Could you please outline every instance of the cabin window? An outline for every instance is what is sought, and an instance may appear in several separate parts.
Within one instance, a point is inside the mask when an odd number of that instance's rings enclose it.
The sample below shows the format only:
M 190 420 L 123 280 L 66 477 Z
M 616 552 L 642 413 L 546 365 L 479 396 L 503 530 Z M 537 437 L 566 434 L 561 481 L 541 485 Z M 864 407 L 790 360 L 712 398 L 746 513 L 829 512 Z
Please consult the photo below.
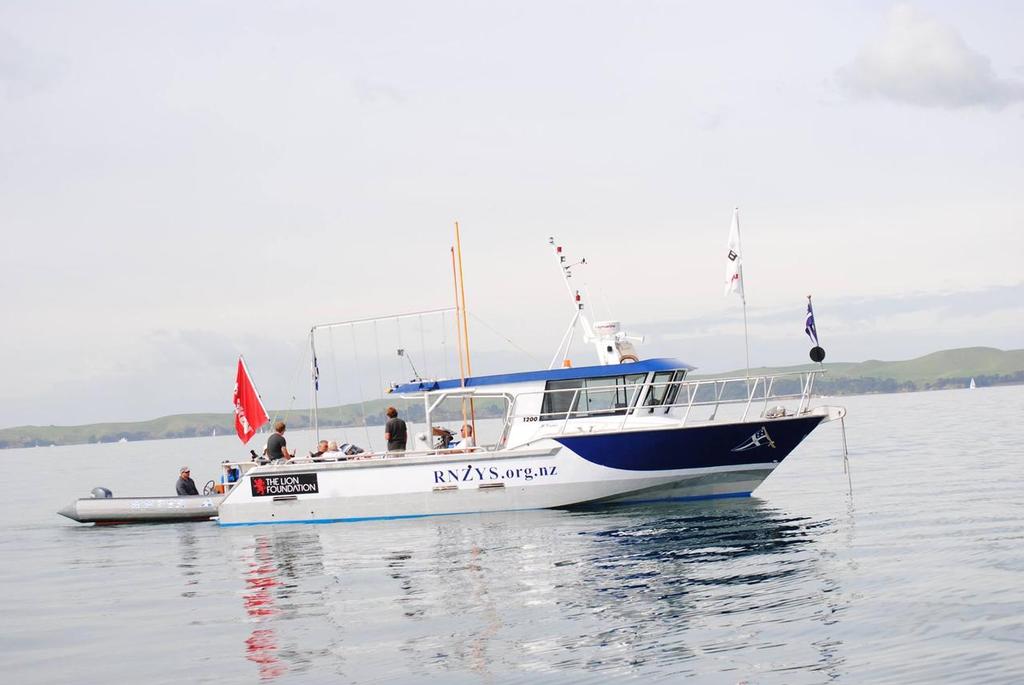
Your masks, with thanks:
M 685 370 L 656 372 L 645 397 L 644 406 L 652 407 L 675 404 L 680 387 L 679 382 L 683 380 L 686 372 Z
M 595 415 L 612 415 L 625 413 L 633 403 L 647 374 L 640 373 L 620 376 L 554 381 L 548 381 L 545 388 L 546 392 L 542 407 L 542 420 L 564 419 L 570 411 L 570 418 L 578 418 Z M 576 402 L 570 407 L 576 394 Z
M 672 405 L 676 403 L 678 394 L 682 385 L 681 380 L 682 382 L 686 374 L 686 370 L 676 370 L 672 378 L 672 384 L 669 388 L 665 398 L 665 405 Z
M 549 381 L 546 383 L 542 406 L 541 419 L 546 420 L 560 419 L 564 418 L 566 413 L 577 408 L 579 404 L 579 394 L 575 392 L 583 387 L 583 379 Z

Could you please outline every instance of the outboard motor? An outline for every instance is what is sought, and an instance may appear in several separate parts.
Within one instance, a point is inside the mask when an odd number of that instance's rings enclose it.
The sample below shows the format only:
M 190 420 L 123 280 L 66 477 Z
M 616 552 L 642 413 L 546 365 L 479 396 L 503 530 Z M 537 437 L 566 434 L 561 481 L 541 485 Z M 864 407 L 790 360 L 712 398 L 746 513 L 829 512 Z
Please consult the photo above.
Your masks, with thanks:
M 112 491 L 104 487 L 95 487 L 91 492 L 91 496 L 94 498 L 112 498 Z

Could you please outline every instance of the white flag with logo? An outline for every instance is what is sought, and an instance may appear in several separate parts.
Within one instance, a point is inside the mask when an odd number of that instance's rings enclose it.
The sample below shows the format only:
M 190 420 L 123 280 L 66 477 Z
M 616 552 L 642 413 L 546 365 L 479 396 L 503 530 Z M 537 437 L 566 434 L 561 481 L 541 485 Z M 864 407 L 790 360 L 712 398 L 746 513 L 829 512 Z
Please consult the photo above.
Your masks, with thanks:
M 726 272 L 725 294 L 736 293 L 744 298 L 744 287 L 742 273 L 742 260 L 740 248 L 740 240 L 738 218 L 738 209 L 735 209 L 731 225 L 728 244 Z

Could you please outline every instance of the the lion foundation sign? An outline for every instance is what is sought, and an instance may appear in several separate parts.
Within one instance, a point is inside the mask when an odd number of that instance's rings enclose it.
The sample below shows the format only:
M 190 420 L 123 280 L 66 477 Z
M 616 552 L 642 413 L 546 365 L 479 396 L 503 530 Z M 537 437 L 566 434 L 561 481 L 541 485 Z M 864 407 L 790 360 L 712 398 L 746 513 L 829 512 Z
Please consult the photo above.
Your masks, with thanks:
M 253 497 L 308 494 L 318 493 L 318 475 L 314 473 L 304 473 L 300 474 L 255 476 L 251 478 L 251 491 Z

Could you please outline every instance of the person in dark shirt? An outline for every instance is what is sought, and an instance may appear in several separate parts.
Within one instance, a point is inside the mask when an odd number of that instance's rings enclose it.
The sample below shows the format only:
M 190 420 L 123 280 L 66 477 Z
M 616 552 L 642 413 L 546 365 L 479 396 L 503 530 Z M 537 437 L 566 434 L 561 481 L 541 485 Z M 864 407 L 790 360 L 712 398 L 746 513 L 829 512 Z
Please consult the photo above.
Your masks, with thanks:
M 275 433 L 270 436 L 267 443 L 267 449 L 266 453 L 272 464 L 273 463 L 289 459 L 295 455 L 289 452 L 286 446 L 286 441 L 283 435 L 286 429 L 286 424 L 282 421 L 277 421 L 274 426 Z
M 387 442 L 389 452 L 405 452 L 407 441 L 407 429 L 405 421 L 399 418 L 397 410 L 394 406 L 389 406 L 386 411 L 386 415 L 388 419 L 385 426 L 385 438 Z
M 176 494 L 179 496 L 194 496 L 199 494 L 196 486 L 193 480 L 190 476 L 190 468 L 187 466 L 182 466 L 179 473 L 179 478 L 176 484 Z

